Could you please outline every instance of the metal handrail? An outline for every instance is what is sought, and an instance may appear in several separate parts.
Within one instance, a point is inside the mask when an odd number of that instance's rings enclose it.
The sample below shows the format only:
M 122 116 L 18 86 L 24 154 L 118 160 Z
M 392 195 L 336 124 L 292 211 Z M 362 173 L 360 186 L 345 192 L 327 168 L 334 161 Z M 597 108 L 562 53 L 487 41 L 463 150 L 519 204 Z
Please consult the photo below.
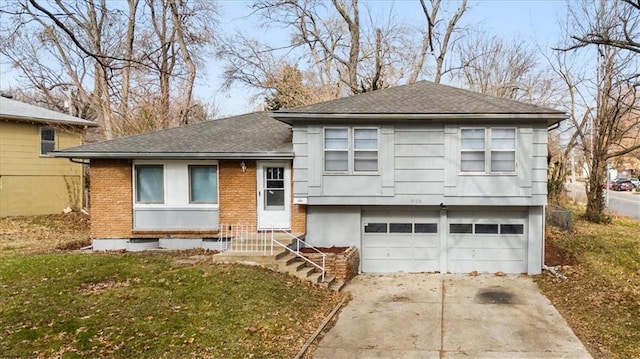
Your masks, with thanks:
M 297 258 L 301 258 L 315 267 L 321 270 L 321 279 L 324 283 L 325 278 L 326 254 L 317 249 L 298 237 L 289 232 L 283 230 L 279 230 L 279 231 L 288 235 L 296 240 L 296 250 L 294 250 L 276 240 L 274 237 L 274 233 L 276 230 L 272 228 L 271 232 L 272 246 L 271 250 L 271 254 L 273 254 L 273 243 L 274 243 L 284 248 L 291 253 L 295 254 Z M 318 264 L 302 255 L 300 251 L 300 241 L 305 245 L 305 248 L 309 248 L 320 254 L 322 257 L 322 266 L 318 265 Z

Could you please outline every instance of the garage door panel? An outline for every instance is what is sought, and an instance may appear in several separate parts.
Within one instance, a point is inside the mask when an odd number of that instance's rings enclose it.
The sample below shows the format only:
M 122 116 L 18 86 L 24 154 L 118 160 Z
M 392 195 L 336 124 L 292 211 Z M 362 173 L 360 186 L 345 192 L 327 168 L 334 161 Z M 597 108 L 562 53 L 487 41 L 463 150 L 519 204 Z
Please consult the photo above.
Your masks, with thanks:
M 413 252 L 414 256 L 413 258 L 419 261 L 419 260 L 423 259 L 432 260 L 438 260 L 440 255 L 440 251 L 439 248 L 426 248 L 422 247 L 424 248 L 415 248 Z
M 362 262 L 362 271 L 365 272 L 377 272 L 384 273 L 391 272 L 386 265 L 389 262 L 385 255 L 385 259 L 368 259 Z
M 386 247 L 384 248 L 368 248 L 364 247 L 362 251 L 362 253 L 363 257 L 367 258 L 376 259 L 387 259 L 388 255 L 388 251 Z
M 449 260 L 447 264 L 447 269 L 449 272 L 456 273 L 468 273 L 474 271 L 474 265 L 472 261 L 470 260 Z
M 412 272 L 436 272 L 440 271 L 440 264 L 439 259 L 436 259 L 432 260 L 417 260 L 413 262 Z
M 505 260 L 515 258 L 524 258 L 526 254 L 526 250 L 521 248 L 503 248 L 505 249 L 500 249 L 498 255 L 500 259 L 501 260 Z
M 363 210 L 362 215 L 362 267 L 364 272 L 414 272 L 439 271 L 440 265 L 439 215 L 439 210 L 406 209 L 370 210 Z M 369 233 L 373 230 L 364 231 L 366 223 L 385 223 L 388 230 L 384 233 Z
M 500 264 L 500 270 L 506 273 L 525 273 L 527 272 L 526 265 L 524 261 L 500 261 L 499 266 Z
M 367 248 L 368 247 L 382 247 L 386 248 L 388 245 L 388 238 L 380 236 L 372 236 L 366 238 L 366 241 L 363 241 L 363 247 Z
M 439 238 L 422 238 L 416 237 L 414 240 L 414 246 L 416 249 L 425 248 L 434 248 L 439 249 Z
M 412 272 L 413 270 L 413 264 L 411 261 L 396 259 L 391 259 L 385 264 L 383 264 L 387 267 L 386 272 Z
M 474 245 L 472 246 L 479 248 L 499 248 L 501 245 L 501 239 L 499 238 L 486 236 L 484 235 L 478 235 L 474 241 Z
M 473 258 L 473 251 L 466 248 L 450 248 L 448 252 L 448 256 L 449 260 L 453 261 L 466 260 L 472 260 Z
M 472 237 L 460 237 L 450 236 L 448 239 L 449 247 L 462 248 L 473 248 L 474 244 L 474 241 Z
M 500 238 L 500 248 L 523 248 L 525 247 L 525 243 L 524 238 L 520 237 L 522 238 Z
M 451 211 L 447 214 L 448 218 L 447 223 L 447 271 L 452 272 L 469 272 L 473 271 L 486 272 L 493 272 L 502 271 L 508 273 L 517 273 L 526 272 L 527 254 L 527 241 L 525 228 L 527 212 L 522 210 L 506 211 L 485 211 L 481 210 L 471 211 Z M 464 229 L 460 224 L 473 225 L 472 233 L 449 233 L 453 230 L 460 231 Z M 458 226 L 449 226 L 456 223 Z M 469 230 L 467 225 L 464 230 Z
M 413 248 L 409 247 L 408 248 L 390 247 L 388 251 L 390 260 L 409 260 L 409 261 L 413 259 L 414 252 Z
M 473 266 L 474 270 L 480 272 L 495 272 L 500 271 L 499 263 L 497 261 L 493 260 L 476 260 L 478 261 L 474 261 Z
M 396 247 L 409 248 L 413 247 L 414 243 L 414 241 L 412 237 L 401 236 L 397 236 L 392 234 L 390 236 L 390 241 L 389 246 L 392 247 Z
M 499 253 L 498 249 L 477 248 L 479 249 L 474 249 L 474 251 L 473 256 L 474 260 L 478 260 L 483 261 L 483 260 L 494 261 L 498 259 L 498 255 Z

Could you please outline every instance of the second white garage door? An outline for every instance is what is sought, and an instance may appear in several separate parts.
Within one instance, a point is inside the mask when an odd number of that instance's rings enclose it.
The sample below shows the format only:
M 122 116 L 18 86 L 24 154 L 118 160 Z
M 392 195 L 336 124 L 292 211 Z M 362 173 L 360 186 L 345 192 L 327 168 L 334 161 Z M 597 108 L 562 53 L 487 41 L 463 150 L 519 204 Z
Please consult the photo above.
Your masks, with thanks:
M 468 273 L 474 271 L 482 272 L 527 273 L 527 259 L 526 213 L 518 211 L 452 211 L 448 213 L 447 234 L 447 271 L 453 273 Z
M 438 211 L 384 210 L 371 210 L 362 212 L 362 272 L 386 273 L 395 272 L 433 272 L 440 271 L 440 246 L 438 222 L 439 218 Z

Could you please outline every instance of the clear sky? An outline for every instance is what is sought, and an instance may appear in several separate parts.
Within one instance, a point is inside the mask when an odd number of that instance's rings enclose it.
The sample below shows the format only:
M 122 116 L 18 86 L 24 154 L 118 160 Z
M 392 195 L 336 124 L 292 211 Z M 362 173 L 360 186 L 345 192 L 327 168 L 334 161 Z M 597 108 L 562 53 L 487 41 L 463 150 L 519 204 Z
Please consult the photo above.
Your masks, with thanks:
M 496 35 L 503 38 L 529 42 L 544 48 L 556 43 L 561 37 L 560 23 L 565 17 L 567 2 L 560 0 L 470 0 L 469 8 L 460 21 L 461 25 L 481 29 L 489 35 Z M 252 111 L 258 106 L 252 102 L 252 91 L 239 85 L 228 91 L 221 91 L 222 79 L 222 62 L 211 55 L 205 69 L 196 82 L 195 95 L 207 103 L 214 103 L 220 110 L 219 116 L 233 115 Z M 257 16 L 249 17 L 251 1 L 225 0 L 220 1 L 220 21 L 218 28 L 221 32 L 229 33 L 239 30 L 262 39 L 268 39 L 273 43 L 285 44 L 288 39 L 286 29 L 266 29 L 259 27 Z M 361 0 L 361 5 L 367 6 L 381 16 L 385 16 L 392 8 L 398 21 L 411 24 L 422 24 L 424 20 L 418 0 Z M 0 88 L 4 90 L 20 85 L 6 63 L 0 63 Z M 459 4 L 445 1 L 442 2 L 444 8 Z

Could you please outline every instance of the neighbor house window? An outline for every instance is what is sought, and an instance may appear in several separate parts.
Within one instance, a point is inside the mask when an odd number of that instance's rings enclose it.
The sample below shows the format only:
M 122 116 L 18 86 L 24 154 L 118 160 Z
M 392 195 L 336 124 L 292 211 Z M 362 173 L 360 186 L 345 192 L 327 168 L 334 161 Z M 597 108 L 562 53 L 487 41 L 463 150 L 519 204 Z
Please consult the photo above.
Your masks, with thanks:
M 324 131 L 324 170 L 328 172 L 374 172 L 378 171 L 378 129 L 372 128 L 326 128 Z
M 48 126 L 40 126 L 40 156 L 48 156 L 49 152 L 54 151 L 56 143 L 55 136 L 55 128 Z
M 138 203 L 164 203 L 164 186 L 163 182 L 164 169 L 162 165 L 135 165 L 136 201 Z
M 217 166 L 213 165 L 188 165 L 190 188 L 189 186 L 190 195 L 189 199 L 190 203 L 218 203 L 217 190 Z
M 515 171 L 516 131 L 514 128 L 492 128 L 490 129 L 461 129 L 461 141 L 460 145 L 461 153 L 461 157 L 460 168 L 461 172 L 468 172 L 511 173 Z

